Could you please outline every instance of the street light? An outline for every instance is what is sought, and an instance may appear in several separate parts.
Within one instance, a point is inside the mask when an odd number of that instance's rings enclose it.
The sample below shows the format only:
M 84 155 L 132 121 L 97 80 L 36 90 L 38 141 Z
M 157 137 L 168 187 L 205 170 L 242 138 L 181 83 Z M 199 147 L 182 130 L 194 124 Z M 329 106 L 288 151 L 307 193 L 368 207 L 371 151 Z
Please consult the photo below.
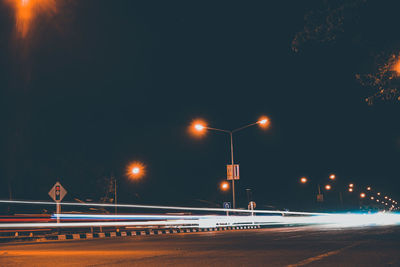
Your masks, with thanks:
M 371 189 L 370 185 L 369 187 L 368 185 L 367 190 L 370 191 Z
M 353 182 L 352 184 L 351 182 L 349 185 L 350 188 L 353 188 L 354 186 Z
M 349 188 L 348 190 L 349 192 L 353 192 L 355 190 L 353 188 Z
M 360 196 L 361 198 L 365 198 L 366 196 L 366 194 L 365 193 L 361 193 Z
M 326 190 L 330 190 L 331 189 L 331 185 L 327 184 L 325 187 Z
M 329 179 L 334 180 L 335 180 L 336 177 L 335 174 L 331 174 L 329 177 Z
M 222 191 L 227 191 L 229 188 L 229 183 L 225 181 L 221 183 L 220 187 Z
M 249 124 L 233 130 L 227 130 L 209 127 L 207 125 L 203 120 L 196 120 L 192 123 L 191 132 L 195 133 L 195 135 L 203 135 L 206 131 L 207 130 L 211 130 L 215 131 L 229 134 L 230 140 L 231 161 L 232 173 L 232 195 L 233 201 L 232 201 L 234 210 L 236 208 L 235 201 L 235 183 L 234 185 L 235 177 L 234 159 L 233 140 L 233 134 L 240 131 L 252 126 L 257 125 L 258 125 L 263 128 L 267 128 L 268 127 L 270 122 L 269 118 L 262 116 L 257 122 Z
M 307 178 L 306 177 L 302 177 L 300 180 L 300 182 L 304 184 L 307 183 Z

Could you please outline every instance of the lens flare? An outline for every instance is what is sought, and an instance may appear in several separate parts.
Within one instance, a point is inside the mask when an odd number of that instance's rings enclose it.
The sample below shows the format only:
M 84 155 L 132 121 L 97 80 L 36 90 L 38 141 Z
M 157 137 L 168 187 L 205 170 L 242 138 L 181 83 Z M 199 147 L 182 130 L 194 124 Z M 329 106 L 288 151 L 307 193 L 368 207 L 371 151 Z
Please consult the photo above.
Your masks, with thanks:
M 207 125 L 205 121 L 200 119 L 195 119 L 197 120 L 193 120 L 189 128 L 189 130 L 190 134 L 194 136 L 199 137 L 203 136 L 206 132 Z
M 268 117 L 264 116 L 262 116 L 262 118 L 261 116 L 257 122 L 258 123 L 260 127 L 264 128 L 268 128 L 270 124 L 270 119 Z
M 56 6 L 56 0 L 7 0 L 8 3 L 13 7 L 15 12 L 16 28 L 17 33 L 19 37 L 23 38 L 27 37 L 28 33 L 31 31 L 36 19 L 41 15 L 50 16 L 54 15 L 57 11 Z
M 145 175 L 146 171 L 145 165 L 143 163 L 136 161 L 128 165 L 126 172 L 127 176 L 130 178 L 135 180 L 141 178 Z

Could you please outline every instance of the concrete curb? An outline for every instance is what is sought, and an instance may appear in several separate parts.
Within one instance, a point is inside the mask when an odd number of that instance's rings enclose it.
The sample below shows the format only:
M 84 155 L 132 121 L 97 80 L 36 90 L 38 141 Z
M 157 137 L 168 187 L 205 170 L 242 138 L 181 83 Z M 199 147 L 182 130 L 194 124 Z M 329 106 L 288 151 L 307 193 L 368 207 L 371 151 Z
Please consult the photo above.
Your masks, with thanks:
M 262 227 L 259 225 L 251 225 L 247 226 L 231 226 L 212 228 L 182 228 L 160 229 L 154 229 L 135 231 L 108 232 L 92 233 L 70 234 L 61 234 L 56 236 L 52 236 L 44 238 L 44 240 L 58 240 L 62 241 L 69 240 L 76 240 L 93 239 L 106 238 L 127 237 L 138 236 L 161 235 L 184 233 L 210 232 L 223 231 L 236 230 L 255 229 L 259 229 Z

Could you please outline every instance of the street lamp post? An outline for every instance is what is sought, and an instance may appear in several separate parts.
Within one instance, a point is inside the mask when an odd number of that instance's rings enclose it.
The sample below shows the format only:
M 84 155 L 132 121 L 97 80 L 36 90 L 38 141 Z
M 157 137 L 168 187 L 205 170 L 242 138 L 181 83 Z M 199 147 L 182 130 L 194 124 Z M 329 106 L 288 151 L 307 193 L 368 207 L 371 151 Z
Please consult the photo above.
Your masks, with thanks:
M 215 131 L 222 132 L 229 134 L 230 140 L 231 164 L 232 170 L 232 206 L 234 210 L 236 208 L 235 193 L 235 187 L 234 156 L 233 134 L 246 128 L 256 125 L 258 125 L 266 127 L 269 123 L 269 119 L 265 117 L 263 117 L 258 121 L 233 130 L 227 130 L 209 127 L 204 125 L 203 123 L 196 123 L 194 124 L 194 128 L 196 131 L 211 130 Z

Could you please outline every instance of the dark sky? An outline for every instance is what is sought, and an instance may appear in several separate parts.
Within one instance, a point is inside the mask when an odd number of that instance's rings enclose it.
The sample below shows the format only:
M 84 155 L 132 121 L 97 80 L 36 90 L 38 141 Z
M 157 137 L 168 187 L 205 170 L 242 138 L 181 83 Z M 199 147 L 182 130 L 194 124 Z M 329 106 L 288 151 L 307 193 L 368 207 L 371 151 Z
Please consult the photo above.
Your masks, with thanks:
M 375 70 L 377 55 L 389 54 L 399 48 L 399 28 L 395 2 L 368 1 L 345 14 L 345 28 L 330 41 L 313 38 L 303 44 L 297 53 L 292 50 L 292 40 L 305 26 L 304 15 L 313 10 L 325 9 L 315 1 L 259 1 L 250 3 L 241 1 L 87 1 L 63 1 L 54 17 L 38 17 L 28 39 L 16 38 L 14 11 L 2 1 L 0 9 L 1 153 L 0 199 L 8 198 L 10 183 L 14 199 L 48 200 L 47 192 L 58 179 L 68 191 L 67 200 L 92 198 L 96 200 L 103 194 L 99 181 L 113 173 L 118 178 L 120 202 L 192 205 L 208 205 L 195 200 L 203 200 L 220 203 L 231 195 L 219 192 L 218 185 L 224 178 L 229 156 L 228 135 L 210 132 L 202 139 L 191 138 L 186 129 L 194 118 L 204 118 L 212 128 L 233 129 L 257 121 L 262 114 L 271 118 L 271 126 L 266 132 L 254 126 L 235 135 L 235 158 L 241 169 L 241 179 L 236 187 L 240 205 L 244 206 L 245 188 L 251 188 L 257 204 L 298 209 L 306 208 L 318 181 L 324 184 L 330 173 L 335 173 L 342 187 L 350 181 L 361 187 L 367 185 L 398 198 L 399 179 L 400 127 L 398 121 L 399 105 L 389 101 L 368 106 L 364 99 L 372 92 L 358 83 L 354 74 Z M 125 167 L 132 161 L 140 161 L 147 165 L 147 175 L 141 181 L 130 181 L 125 175 Z M 308 188 L 299 186 L 298 179 L 305 175 L 312 181 Z

